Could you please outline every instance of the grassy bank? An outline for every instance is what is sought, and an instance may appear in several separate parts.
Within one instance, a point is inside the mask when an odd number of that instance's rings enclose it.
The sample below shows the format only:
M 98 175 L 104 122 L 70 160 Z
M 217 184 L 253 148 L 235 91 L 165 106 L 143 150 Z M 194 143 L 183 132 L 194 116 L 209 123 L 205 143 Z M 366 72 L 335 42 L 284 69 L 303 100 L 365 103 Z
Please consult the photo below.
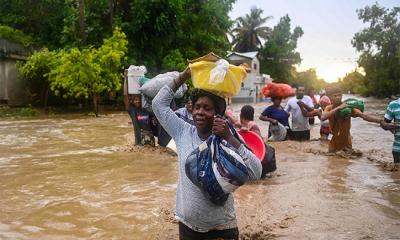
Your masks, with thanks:
M 31 117 L 40 115 L 41 112 L 37 109 L 29 107 L 20 107 L 16 108 L 6 107 L 0 107 L 0 118 L 11 117 Z
M 89 108 L 80 108 L 76 106 L 70 106 L 66 108 L 62 107 L 58 107 L 56 108 L 52 107 L 44 109 L 43 108 L 27 107 L 12 107 L 4 106 L 0 108 L 0 118 L 10 118 L 8 117 L 17 118 L 42 117 L 51 116 L 70 114 L 74 114 L 90 116 L 95 116 L 94 112 Z M 123 107 L 107 106 L 99 106 L 99 115 L 106 115 L 111 112 L 120 111 L 124 111 Z

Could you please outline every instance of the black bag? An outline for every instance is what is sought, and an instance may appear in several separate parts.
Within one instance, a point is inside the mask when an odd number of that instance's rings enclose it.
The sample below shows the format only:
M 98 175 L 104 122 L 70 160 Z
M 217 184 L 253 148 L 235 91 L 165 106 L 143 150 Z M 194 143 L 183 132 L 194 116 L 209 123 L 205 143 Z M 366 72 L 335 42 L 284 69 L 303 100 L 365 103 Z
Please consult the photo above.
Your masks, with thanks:
M 265 144 L 266 148 L 266 153 L 264 158 L 261 162 L 262 166 L 262 173 L 261 177 L 262 179 L 266 177 L 266 174 L 274 171 L 277 169 L 276 165 L 275 150 L 273 147 L 267 144 Z

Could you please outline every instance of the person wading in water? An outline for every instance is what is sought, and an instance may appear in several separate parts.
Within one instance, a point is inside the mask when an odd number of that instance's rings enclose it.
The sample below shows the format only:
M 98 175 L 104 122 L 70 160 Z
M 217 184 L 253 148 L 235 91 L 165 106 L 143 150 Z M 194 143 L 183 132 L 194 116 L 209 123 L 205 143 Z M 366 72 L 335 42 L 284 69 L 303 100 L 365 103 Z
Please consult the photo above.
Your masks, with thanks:
M 177 146 L 179 170 L 176 198 L 176 218 L 179 222 L 179 239 L 184 240 L 188 239 L 192 240 L 201 239 L 238 239 L 239 235 L 234 204 L 233 194 L 229 194 L 227 201 L 221 206 L 214 204 L 209 200 L 201 189 L 192 183 L 185 173 L 185 162 L 190 153 L 194 150 L 209 137 L 214 134 L 220 137 L 237 149 L 239 154 L 244 160 L 250 179 L 260 179 L 262 167 L 260 162 L 253 153 L 249 150 L 237 139 L 230 132 L 227 120 L 216 116 L 218 115 L 223 116 L 226 108 L 226 104 L 224 99 L 213 94 L 202 90 L 195 91 L 192 97 L 194 126 L 188 123 L 178 117 L 169 106 L 173 98 L 174 92 L 191 76 L 190 69 L 188 68 L 183 72 L 168 85 L 163 87 L 154 99 L 152 105 L 154 112 L 160 123 L 175 141 Z

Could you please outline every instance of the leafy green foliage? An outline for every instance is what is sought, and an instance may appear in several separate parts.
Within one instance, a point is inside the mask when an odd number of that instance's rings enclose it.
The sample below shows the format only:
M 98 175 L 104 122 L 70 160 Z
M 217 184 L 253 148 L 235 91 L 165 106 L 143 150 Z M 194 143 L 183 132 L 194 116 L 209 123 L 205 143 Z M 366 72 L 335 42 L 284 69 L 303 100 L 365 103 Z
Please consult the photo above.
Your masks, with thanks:
M 291 21 L 288 14 L 280 19 L 279 23 L 274 27 L 269 39 L 264 45 L 260 52 L 262 61 L 261 62 L 261 71 L 270 74 L 272 78 L 278 82 L 289 83 L 293 82 L 296 76 L 296 72 L 294 65 L 301 62 L 300 54 L 296 51 L 298 39 L 303 35 L 303 30 L 299 27 L 295 27 L 292 32 L 291 27 Z
M 304 86 L 306 90 L 313 90 L 318 91 L 326 87 L 326 82 L 322 79 L 318 78 L 317 74 L 315 69 L 310 69 L 301 72 L 297 72 L 296 75 L 295 79 L 291 84 L 295 86 Z
M 234 51 L 241 52 L 246 52 L 258 50 L 262 45 L 262 40 L 266 40 L 270 36 L 272 29 L 266 26 L 263 26 L 268 20 L 272 18 L 271 16 L 263 17 L 262 18 L 263 10 L 255 7 L 253 7 L 250 12 L 250 14 L 247 14 L 243 17 L 237 18 L 236 22 L 236 26 L 231 33 L 233 37 L 232 44 L 234 47 Z
M 11 1 L 7 0 L 0 0 L 0 24 L 9 26 L 19 30 L 33 37 L 37 43 L 48 46 L 49 48 L 60 47 L 60 42 L 59 40 L 62 34 L 63 26 L 63 22 L 65 15 L 64 7 L 66 1 L 62 0 L 15 0 Z
M 38 110 L 30 107 L 16 108 L 4 107 L 0 107 L 0 118 L 7 117 L 30 117 L 39 115 L 40 113 Z
M 182 71 L 186 68 L 187 64 L 181 53 L 178 49 L 176 49 L 171 51 L 170 52 L 167 56 L 166 55 L 163 59 L 163 69 L 167 70 L 168 71 Z
M 125 59 L 125 55 L 127 51 L 127 42 L 125 34 L 121 32 L 118 27 L 111 38 L 104 40 L 104 44 L 99 48 L 86 48 L 80 51 L 77 47 L 70 50 L 61 52 L 55 68 L 51 70 L 50 75 L 51 89 L 58 95 L 62 93 L 64 98 L 71 97 L 78 98 L 82 96 L 86 98 L 91 97 L 93 101 L 94 113 L 98 116 L 97 99 L 100 94 L 121 89 L 121 84 L 123 65 Z
M 226 34 L 232 23 L 227 13 L 232 9 L 233 0 L 216 0 L 212 1 L 182 0 L 160 1 L 134 0 L 130 6 L 129 13 L 122 23 L 122 28 L 128 34 L 130 54 L 136 61 L 136 64 L 145 64 L 151 73 L 156 73 L 161 71 L 163 67 L 163 60 L 167 55 L 171 54 L 171 49 L 179 49 L 184 59 L 192 59 L 208 53 L 211 51 L 224 56 L 231 47 Z
M 365 84 L 365 76 L 360 73 L 357 70 L 345 75 L 345 77 L 339 81 L 340 85 L 340 86 L 344 91 L 363 95 L 367 95 L 368 94 L 368 90 Z
M 53 51 L 49 51 L 48 49 L 43 49 L 43 50 L 36 52 L 29 56 L 26 62 L 18 62 L 17 67 L 22 77 L 25 81 L 33 103 L 39 102 L 41 106 L 47 106 L 47 101 L 49 92 L 49 82 L 48 75 L 51 70 L 54 66 L 54 64 L 57 58 L 57 52 Z
M 177 47 L 182 53 L 185 58 L 193 59 L 211 52 L 211 51 L 221 56 L 226 56 L 227 51 L 231 49 L 231 45 L 227 37 L 227 33 L 233 23 L 228 14 L 232 10 L 232 6 L 235 0 L 205 0 L 201 1 L 195 0 L 184 0 L 184 14 L 181 15 L 179 19 L 179 29 L 175 43 Z
M 359 66 L 363 68 L 366 74 L 364 79 L 362 92 L 367 95 L 387 96 L 400 93 L 400 7 L 396 7 L 389 9 L 382 7 L 377 4 L 366 7 L 357 11 L 359 19 L 368 24 L 368 27 L 355 34 L 352 43 L 356 50 L 361 53 L 358 61 Z
M 6 39 L 20 44 L 26 47 L 28 47 L 32 45 L 34 41 L 33 40 L 31 37 L 25 34 L 21 31 L 8 26 L 4 26 L 0 25 L 0 37 Z

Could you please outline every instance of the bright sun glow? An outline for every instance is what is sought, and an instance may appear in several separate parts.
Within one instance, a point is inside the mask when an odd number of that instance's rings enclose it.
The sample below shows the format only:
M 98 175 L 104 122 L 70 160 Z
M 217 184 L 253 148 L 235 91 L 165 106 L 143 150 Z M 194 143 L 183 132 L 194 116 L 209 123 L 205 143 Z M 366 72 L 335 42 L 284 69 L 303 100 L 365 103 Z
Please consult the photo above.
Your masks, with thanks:
M 355 70 L 357 66 L 357 64 L 352 62 L 348 62 L 332 63 L 324 62 L 326 63 L 320 62 L 322 63 L 308 64 L 305 67 L 303 64 L 298 67 L 298 70 L 301 71 L 306 70 L 310 68 L 315 68 L 318 76 L 328 82 L 334 82 L 338 81 L 338 79 L 343 77 L 348 73 L 349 73 Z

